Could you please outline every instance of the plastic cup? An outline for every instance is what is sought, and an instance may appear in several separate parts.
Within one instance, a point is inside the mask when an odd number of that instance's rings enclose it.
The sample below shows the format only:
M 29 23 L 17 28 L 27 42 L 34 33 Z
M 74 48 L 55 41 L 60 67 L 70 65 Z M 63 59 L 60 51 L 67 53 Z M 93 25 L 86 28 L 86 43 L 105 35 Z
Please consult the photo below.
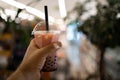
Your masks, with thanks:
M 35 27 L 32 33 L 33 35 L 34 33 L 35 44 L 40 48 L 44 47 L 45 46 L 58 41 L 59 37 L 60 31 L 53 30 L 45 31 L 44 28 L 46 27 L 42 27 L 45 25 L 42 23 L 38 23 Z M 57 60 L 56 51 L 54 51 L 54 52 L 49 54 L 46 59 L 45 63 L 42 69 L 43 72 L 49 72 L 57 70 Z

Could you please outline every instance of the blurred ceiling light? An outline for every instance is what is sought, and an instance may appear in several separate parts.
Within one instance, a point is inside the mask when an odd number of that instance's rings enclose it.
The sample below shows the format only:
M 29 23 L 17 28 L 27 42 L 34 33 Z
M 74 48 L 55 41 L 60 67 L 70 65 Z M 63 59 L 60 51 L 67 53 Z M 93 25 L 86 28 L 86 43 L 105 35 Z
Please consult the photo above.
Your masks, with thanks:
M 39 10 L 36 9 L 29 6 L 27 6 L 21 3 L 14 0 L 0 0 L 8 4 L 16 7 L 22 9 L 24 9 L 30 13 L 42 19 L 45 19 L 44 14 L 44 13 Z M 53 17 L 49 16 L 49 21 L 54 22 L 55 20 Z
M 65 5 L 65 1 L 63 0 L 58 0 L 59 4 L 60 14 L 63 19 L 67 14 Z
M 78 1 L 82 4 L 86 2 L 86 0 L 80 0 Z
M 13 21 L 15 18 L 16 12 L 12 10 L 5 9 L 6 19 L 8 15 L 9 16 L 10 16 Z
M 8 15 L 9 16 L 10 16 L 13 21 L 15 19 L 16 11 L 7 9 L 5 9 L 5 13 L 4 13 L 1 11 L 0 10 L 1 16 L 2 18 L 6 20 Z M 23 12 L 19 14 L 19 18 L 23 19 L 27 19 L 31 21 L 34 19 L 34 16 L 26 13 L 24 13 Z
M 65 31 L 66 30 L 66 26 L 63 20 L 62 19 L 58 19 L 57 21 L 56 19 L 56 23 L 57 23 L 59 28 L 61 31 Z
M 22 19 L 27 19 L 31 21 L 34 20 L 34 16 L 29 14 L 21 13 L 20 13 L 19 17 Z
M 7 16 L 0 10 L 1 17 L 6 21 L 7 20 Z
M 23 4 L 15 1 L 13 0 L 0 0 L 6 3 L 16 7 L 21 9 L 25 9 L 26 5 Z
M 117 18 L 120 18 L 120 13 L 118 13 L 117 16 Z

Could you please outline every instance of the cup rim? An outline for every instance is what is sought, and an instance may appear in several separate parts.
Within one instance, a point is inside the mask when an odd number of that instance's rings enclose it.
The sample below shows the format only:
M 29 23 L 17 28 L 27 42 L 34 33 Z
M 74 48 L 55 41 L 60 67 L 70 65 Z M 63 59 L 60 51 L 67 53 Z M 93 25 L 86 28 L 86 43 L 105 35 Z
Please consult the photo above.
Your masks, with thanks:
M 37 31 L 32 31 L 32 35 L 36 34 L 37 33 L 41 34 L 45 33 L 49 33 L 60 34 L 61 31 L 59 30 L 51 30 L 47 31 L 45 30 L 39 31 L 41 30 Z

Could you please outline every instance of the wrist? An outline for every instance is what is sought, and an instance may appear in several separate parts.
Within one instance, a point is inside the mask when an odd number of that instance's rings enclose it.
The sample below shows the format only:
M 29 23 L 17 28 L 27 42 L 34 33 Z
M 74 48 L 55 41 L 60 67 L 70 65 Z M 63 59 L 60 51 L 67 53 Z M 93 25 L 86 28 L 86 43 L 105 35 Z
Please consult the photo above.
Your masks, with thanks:
M 12 74 L 9 76 L 7 80 L 26 80 L 22 72 L 18 69 L 19 70 L 17 70 Z

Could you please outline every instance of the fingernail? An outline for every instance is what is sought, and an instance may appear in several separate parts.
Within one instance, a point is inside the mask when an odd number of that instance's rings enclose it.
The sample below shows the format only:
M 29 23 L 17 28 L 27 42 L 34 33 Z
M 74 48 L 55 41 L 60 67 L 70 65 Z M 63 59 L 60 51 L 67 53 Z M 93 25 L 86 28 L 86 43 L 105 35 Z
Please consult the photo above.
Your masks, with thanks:
M 59 49 L 60 47 L 61 46 L 56 43 L 53 44 L 56 49 Z

